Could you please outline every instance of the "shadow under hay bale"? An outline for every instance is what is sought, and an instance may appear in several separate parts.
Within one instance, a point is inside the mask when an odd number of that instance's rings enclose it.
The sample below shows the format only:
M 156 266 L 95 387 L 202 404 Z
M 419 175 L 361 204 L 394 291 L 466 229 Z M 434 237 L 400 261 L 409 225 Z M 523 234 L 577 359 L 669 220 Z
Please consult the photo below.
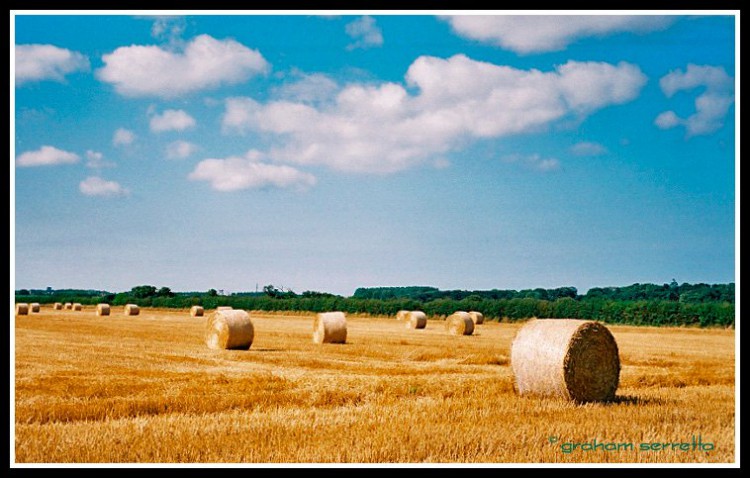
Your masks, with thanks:
M 452 335 L 471 335 L 474 331 L 474 322 L 471 317 L 470 314 L 464 311 L 457 311 L 446 318 L 445 325 L 447 332 Z
M 345 313 L 336 311 L 338 312 L 317 313 L 313 325 L 313 342 L 318 344 L 327 343 L 345 343 L 347 336 L 347 326 Z
M 619 380 L 620 364 L 617 344 L 611 333 L 603 324 L 591 321 L 568 319 L 532 319 L 519 330 L 511 345 L 511 363 L 516 391 L 521 395 L 531 395 L 559 397 L 579 402 L 610 401 L 614 399 Z
M 246 350 L 251 347 L 254 337 L 254 327 L 252 322 L 248 313 L 243 310 L 218 310 L 209 316 L 206 323 L 205 336 L 205 341 L 208 347 L 212 349 L 237 349 Z

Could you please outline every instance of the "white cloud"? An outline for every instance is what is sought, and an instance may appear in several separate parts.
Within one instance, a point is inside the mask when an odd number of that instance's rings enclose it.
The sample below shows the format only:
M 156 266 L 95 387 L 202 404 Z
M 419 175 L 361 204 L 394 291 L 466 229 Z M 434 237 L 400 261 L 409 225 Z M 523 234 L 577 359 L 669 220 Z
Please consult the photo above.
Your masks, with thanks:
M 80 182 L 79 189 L 81 193 L 87 196 L 111 197 L 120 196 L 124 196 L 129 194 L 128 190 L 124 188 L 117 182 L 105 180 L 97 176 L 91 176 Z
M 472 60 L 460 54 L 447 59 L 425 56 L 414 61 L 406 73 L 406 83 L 419 92 L 411 95 L 402 84 L 388 83 L 377 85 L 350 84 L 341 89 L 333 102 L 320 106 L 285 100 L 260 103 L 250 98 L 227 98 L 222 122 L 224 131 L 243 133 L 250 131 L 268 133 L 276 142 L 269 152 L 270 157 L 278 161 L 301 164 L 322 164 L 337 170 L 359 172 L 393 173 L 445 154 L 469 141 L 479 138 L 493 138 L 541 130 L 558 120 L 573 117 L 580 119 L 601 108 L 630 101 L 638 95 L 647 80 L 636 66 L 622 62 L 617 65 L 593 62 L 569 62 L 549 72 L 516 69 Z
M 293 188 L 299 190 L 304 190 L 316 184 L 316 178 L 312 175 L 286 165 L 278 165 L 262 162 L 263 154 L 251 149 L 244 157 L 231 157 L 224 159 L 206 159 L 198 163 L 188 177 L 190 180 L 210 182 L 212 188 L 218 191 L 226 192 L 239 190 L 271 187 L 282 188 Z
M 384 40 L 380 29 L 376 24 L 376 20 L 370 16 L 363 16 L 349 23 L 345 27 L 346 32 L 355 42 L 347 46 L 348 50 L 359 48 L 367 48 L 382 45 Z
M 77 163 L 80 158 L 77 154 L 59 149 L 54 147 L 45 145 L 38 150 L 25 152 L 18 156 L 16 162 L 17 166 L 22 167 L 48 166 L 53 165 Z
M 78 71 L 88 71 L 90 67 L 88 58 L 81 53 L 47 44 L 15 45 L 15 77 L 17 85 L 32 81 L 51 80 L 63 82 L 65 75 Z
M 548 172 L 555 171 L 560 169 L 560 162 L 555 158 L 542 158 L 540 154 L 536 153 L 525 156 L 516 154 L 505 156 L 502 160 L 506 162 L 519 163 L 530 169 L 541 172 Z
M 113 136 L 113 146 L 129 145 L 133 143 L 136 137 L 133 132 L 124 128 L 118 128 L 115 132 Z
M 169 144 L 166 149 L 166 154 L 168 159 L 182 159 L 186 158 L 191 155 L 197 150 L 197 146 L 194 144 L 186 141 L 178 140 L 180 141 L 175 141 Z
M 608 152 L 606 148 L 602 145 L 598 143 L 592 142 L 587 142 L 585 141 L 574 144 L 570 149 L 570 150 L 574 155 L 579 156 L 598 156 L 604 154 Z
M 698 96 L 695 101 L 696 112 L 685 119 L 681 118 L 673 111 L 666 111 L 659 114 L 655 120 L 656 126 L 662 129 L 668 129 L 680 125 L 685 126 L 687 137 L 709 134 L 721 128 L 730 107 L 734 100 L 734 79 L 728 75 L 722 67 L 688 64 L 685 72 L 679 70 L 673 71 L 661 78 L 660 85 L 663 92 L 669 98 L 680 91 L 701 87 L 705 88 L 704 92 Z
M 332 79 L 326 75 L 321 73 L 315 73 L 311 74 L 302 74 L 300 79 L 296 81 L 282 85 L 274 90 L 275 96 L 283 99 L 305 103 L 319 103 L 333 100 L 339 88 L 338 84 Z
M 173 110 L 169 109 L 164 111 L 161 115 L 155 115 L 150 118 L 150 128 L 152 132 L 177 131 L 182 131 L 194 127 L 196 123 L 195 119 L 183 110 Z
M 132 97 L 153 96 L 165 98 L 172 98 L 205 89 L 215 88 L 223 84 L 234 84 L 242 82 L 254 75 L 266 72 L 271 67 L 260 53 L 230 39 L 218 40 L 208 35 L 200 35 L 187 44 L 182 52 L 172 52 L 158 46 L 135 45 L 117 48 L 114 52 L 102 56 L 105 66 L 95 72 L 101 81 L 113 84 L 117 92 L 123 95 Z
M 674 23 L 675 17 L 642 15 L 467 15 L 440 17 L 450 23 L 453 30 L 460 36 L 499 46 L 512 51 L 523 54 L 562 50 L 571 43 L 581 38 L 626 32 L 643 33 L 663 29 Z
M 93 169 L 100 169 L 109 167 L 113 167 L 116 165 L 111 162 L 105 161 L 103 153 L 91 150 L 87 150 L 85 154 L 87 160 L 86 167 Z
M 186 27 L 186 22 L 184 17 L 180 16 L 157 15 L 152 17 L 154 23 L 152 24 L 151 33 L 152 37 L 161 40 L 166 40 L 173 44 L 179 43 L 180 38 Z

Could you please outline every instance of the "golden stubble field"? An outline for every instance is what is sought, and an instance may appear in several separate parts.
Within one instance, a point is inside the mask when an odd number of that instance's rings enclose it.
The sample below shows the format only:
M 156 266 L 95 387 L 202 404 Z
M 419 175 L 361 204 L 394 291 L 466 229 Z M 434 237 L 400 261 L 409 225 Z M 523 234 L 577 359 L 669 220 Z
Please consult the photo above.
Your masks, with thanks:
M 735 429 L 734 330 L 609 326 L 619 344 L 622 369 L 617 399 L 614 403 L 578 405 L 562 401 L 515 396 L 509 359 L 511 341 L 520 324 L 484 322 L 471 337 L 446 336 L 441 321 L 429 320 L 426 330 L 409 330 L 392 318 L 348 317 L 348 344 L 313 345 L 311 338 L 313 315 L 273 315 L 252 312 L 256 335 L 250 351 L 210 351 L 203 342 L 204 318 L 191 318 L 187 311 L 143 309 L 140 316 L 124 317 L 121 306 L 113 308 L 111 317 L 97 317 L 90 305 L 81 312 L 54 311 L 46 305 L 40 314 L 15 317 L 15 461 L 20 463 L 97 462 L 383 463 L 432 462 L 442 463 L 613 462 L 733 462 Z M 690 443 L 661 449 L 640 450 L 641 443 Z M 612 449 L 631 442 L 634 449 Z M 691 445 L 700 436 L 703 450 Z

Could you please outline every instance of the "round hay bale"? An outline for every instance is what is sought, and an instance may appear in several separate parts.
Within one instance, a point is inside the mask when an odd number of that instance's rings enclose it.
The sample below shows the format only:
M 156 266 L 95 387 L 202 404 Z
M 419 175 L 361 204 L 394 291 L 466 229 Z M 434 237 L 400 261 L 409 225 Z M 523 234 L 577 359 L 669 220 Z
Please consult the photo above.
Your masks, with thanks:
M 40 304 L 38 303 L 33 303 L 29 304 L 29 311 L 33 313 L 39 313 L 40 311 Z
M 75 311 L 82 311 L 82 304 L 78 303 L 73 303 L 72 306 L 72 310 Z
M 424 329 L 427 324 L 427 318 L 425 313 L 421 311 L 409 311 L 406 317 L 406 328 L 415 329 Z
M 212 349 L 241 349 L 246 350 L 250 348 L 254 338 L 254 327 L 252 322 L 248 313 L 243 310 L 218 310 L 209 316 L 206 323 L 205 336 L 205 341 L 208 347 Z
M 315 318 L 313 325 L 313 342 L 318 344 L 327 343 L 345 343 L 347 336 L 347 328 L 346 317 L 343 312 L 335 311 L 337 312 L 318 313 Z
M 399 310 L 396 315 L 396 320 L 405 320 L 407 317 L 409 313 L 409 311 L 407 310 Z
M 533 395 L 559 397 L 580 402 L 605 401 L 613 399 L 618 385 L 620 368 L 620 363 L 617 344 L 609 330 L 601 323 L 590 321 L 570 319 L 533 319 L 519 330 L 511 345 L 511 364 L 514 376 L 515 388 L 520 395 Z
M 64 309 L 67 310 L 72 310 L 72 306 L 73 304 L 69 302 L 67 302 L 66 304 L 65 302 Z
M 475 325 L 483 324 L 484 320 L 484 317 L 482 313 L 477 311 L 471 311 L 469 312 L 468 312 L 471 318 Z
M 471 317 L 470 314 L 464 311 L 457 311 L 446 318 L 445 327 L 449 334 L 454 335 L 471 335 L 474 330 L 474 322 Z
M 53 306 L 53 309 L 56 310 L 62 310 L 63 308 L 63 304 L 59 302 L 55 302 Z
M 17 315 L 28 315 L 29 311 L 29 304 L 25 303 L 17 303 L 15 309 L 16 316 Z
M 126 304 L 124 308 L 124 315 L 132 316 L 139 315 L 140 311 L 139 306 L 135 304 Z
M 193 317 L 200 317 L 204 315 L 204 309 L 202 306 L 196 305 L 191 307 L 190 312 L 190 316 Z
M 229 310 L 233 310 L 234 309 L 230 306 L 220 306 L 215 309 L 217 311 Z
M 101 304 L 97 304 L 96 311 L 96 315 L 99 316 L 108 316 L 110 315 L 110 311 L 111 309 L 109 304 L 103 303 L 99 303 Z

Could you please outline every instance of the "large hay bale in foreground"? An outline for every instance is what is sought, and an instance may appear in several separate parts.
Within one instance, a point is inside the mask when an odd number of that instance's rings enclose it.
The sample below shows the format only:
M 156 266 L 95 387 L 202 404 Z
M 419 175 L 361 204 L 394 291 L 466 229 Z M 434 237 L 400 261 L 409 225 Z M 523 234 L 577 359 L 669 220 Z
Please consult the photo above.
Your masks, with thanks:
M 407 317 L 410 311 L 406 310 L 399 310 L 396 315 L 396 320 L 405 320 Z
M 191 307 L 190 312 L 190 316 L 193 317 L 200 317 L 204 315 L 204 309 L 202 306 L 196 305 Z
M 139 306 L 135 304 L 126 304 L 124 308 L 124 315 L 132 316 L 139 315 L 140 311 Z
M 484 320 L 484 317 L 482 313 L 477 311 L 470 311 L 468 312 L 475 325 L 483 324 Z
M 229 310 L 233 310 L 232 306 L 220 306 L 215 309 L 217 311 Z
M 68 302 L 66 304 L 65 302 L 64 309 L 67 310 L 72 310 L 73 303 Z
M 15 309 L 16 316 L 17 315 L 28 315 L 29 311 L 29 304 L 25 303 L 17 303 Z
M 427 317 L 425 313 L 421 311 L 409 311 L 406 317 L 406 328 L 415 329 L 424 329 L 427 324 Z
M 75 311 L 82 311 L 82 304 L 80 303 L 73 303 L 72 306 L 72 310 Z
M 446 318 L 445 327 L 449 334 L 454 335 L 471 335 L 474 330 L 474 322 L 471 317 L 470 314 L 464 311 L 457 311 Z
M 99 316 L 109 316 L 110 314 L 111 309 L 109 304 L 103 303 L 99 303 L 101 304 L 97 304 L 96 311 L 96 315 Z
M 38 303 L 31 303 L 29 306 L 30 312 L 35 313 L 39 313 L 40 311 L 40 304 Z
M 208 347 L 212 349 L 241 349 L 246 350 L 250 348 L 254 338 L 254 327 L 249 315 L 245 310 L 218 310 L 209 316 L 206 323 L 205 336 L 205 341 Z
M 55 302 L 53 306 L 53 309 L 56 310 L 62 310 L 63 308 L 63 304 L 59 302 Z
M 313 342 L 318 344 L 327 343 L 345 343 L 347 336 L 347 328 L 346 317 L 343 312 L 335 311 L 337 312 L 318 313 L 315 318 L 313 325 Z
M 534 395 L 558 397 L 581 402 L 613 400 L 618 385 L 620 368 L 620 363 L 617 344 L 611 333 L 603 324 L 591 321 L 568 319 L 532 319 L 519 330 L 511 346 L 511 364 L 514 376 L 515 388 L 520 395 Z

